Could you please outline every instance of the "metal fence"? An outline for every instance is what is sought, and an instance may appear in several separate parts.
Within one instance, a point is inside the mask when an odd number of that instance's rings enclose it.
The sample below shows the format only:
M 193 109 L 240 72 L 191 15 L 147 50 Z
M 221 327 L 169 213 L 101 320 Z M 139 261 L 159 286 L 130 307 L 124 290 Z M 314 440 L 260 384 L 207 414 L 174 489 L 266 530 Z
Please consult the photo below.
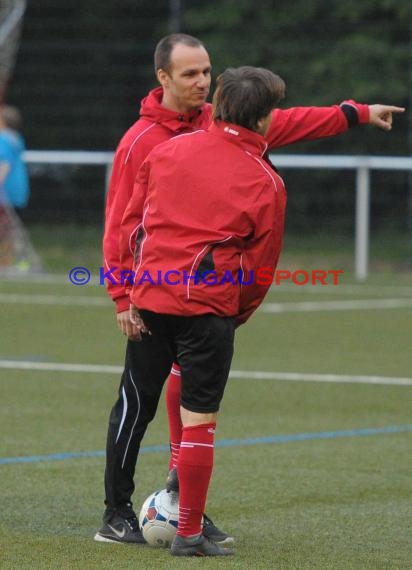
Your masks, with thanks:
M 369 219 L 371 186 L 370 181 L 370 170 L 381 170 L 412 171 L 412 158 L 408 157 L 331 155 L 297 155 L 293 154 L 283 155 L 271 154 L 270 158 L 278 167 L 294 169 L 302 168 L 319 169 L 350 169 L 356 172 L 355 190 L 356 194 L 355 221 L 355 239 L 354 268 L 356 279 L 363 282 L 368 277 L 369 255 L 369 242 L 370 226 Z M 106 189 L 109 180 L 113 156 L 113 152 L 77 151 L 27 151 L 25 157 L 28 163 L 39 164 L 103 165 L 105 169 L 106 175 Z

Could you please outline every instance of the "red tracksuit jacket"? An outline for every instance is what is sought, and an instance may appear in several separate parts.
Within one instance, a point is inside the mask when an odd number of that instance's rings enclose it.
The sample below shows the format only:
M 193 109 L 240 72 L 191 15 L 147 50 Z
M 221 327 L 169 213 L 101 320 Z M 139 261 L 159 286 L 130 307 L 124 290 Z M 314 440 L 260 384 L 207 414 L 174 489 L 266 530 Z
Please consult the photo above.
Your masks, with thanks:
M 201 109 L 183 115 L 161 106 L 163 91 L 160 87 L 149 92 L 148 96 L 142 100 L 140 111 L 140 117 L 125 134 L 122 138 L 116 150 L 106 203 L 105 228 L 103 243 L 104 269 L 109 272 L 110 277 L 106 281 L 109 294 L 116 303 L 117 312 L 129 309 L 129 299 L 124 287 L 121 283 L 118 270 L 120 265 L 119 238 L 120 224 L 126 207 L 132 193 L 137 173 L 144 160 L 152 149 L 160 143 L 180 134 L 208 128 L 211 122 L 211 104 L 205 104 Z
M 267 149 L 267 142 L 261 135 L 244 128 L 223 122 L 213 123 L 208 130 L 180 136 L 158 146 L 149 154 L 140 171 L 122 222 L 121 236 L 122 265 L 129 267 L 134 253 L 135 274 L 130 299 L 140 309 L 147 309 L 161 313 L 188 316 L 212 313 L 222 316 L 235 316 L 238 324 L 245 321 L 262 301 L 270 285 L 270 279 L 257 279 L 258 270 L 262 268 L 273 273 L 281 250 L 286 202 L 286 193 L 282 179 L 262 157 Z M 129 249 L 129 241 L 138 235 L 138 247 Z
M 103 243 L 104 269 L 108 276 L 106 280 L 108 291 L 114 301 L 118 312 L 127 310 L 129 306 L 129 298 L 119 275 L 120 267 L 119 234 L 121 220 L 132 193 L 134 181 L 142 163 L 150 151 L 158 144 L 180 134 L 208 128 L 211 121 L 211 106 L 206 103 L 201 109 L 185 115 L 167 109 L 161 105 L 162 87 L 151 91 L 142 102 L 139 120 L 128 130 L 119 143 L 115 155 L 106 206 L 106 219 Z M 286 110 L 277 109 L 273 111 L 273 120 L 266 137 L 270 149 L 305 140 L 312 140 L 345 132 L 349 127 L 359 123 L 367 123 L 369 119 L 368 106 L 346 101 L 339 106 L 323 107 L 299 107 Z

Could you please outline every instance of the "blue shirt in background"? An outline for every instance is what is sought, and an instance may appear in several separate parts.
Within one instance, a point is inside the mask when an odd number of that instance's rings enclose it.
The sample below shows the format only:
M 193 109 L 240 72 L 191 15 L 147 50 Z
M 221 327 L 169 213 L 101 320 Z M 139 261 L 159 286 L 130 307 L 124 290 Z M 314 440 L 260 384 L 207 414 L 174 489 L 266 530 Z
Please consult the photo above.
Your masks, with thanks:
M 30 191 L 28 175 L 26 165 L 23 158 L 23 154 L 25 150 L 25 145 L 23 137 L 16 131 L 5 129 L 0 132 L 0 163 L 7 163 L 10 167 L 0 191 L 0 201 L 5 201 L 13 207 L 20 208 L 27 206 Z

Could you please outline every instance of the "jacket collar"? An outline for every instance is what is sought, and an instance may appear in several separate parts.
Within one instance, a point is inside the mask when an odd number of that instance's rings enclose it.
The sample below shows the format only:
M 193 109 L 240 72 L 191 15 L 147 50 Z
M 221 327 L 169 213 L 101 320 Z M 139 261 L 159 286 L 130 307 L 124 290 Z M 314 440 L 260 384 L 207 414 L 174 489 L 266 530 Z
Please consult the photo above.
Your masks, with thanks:
M 164 107 L 161 103 L 163 95 L 163 91 L 162 87 L 157 87 L 149 92 L 147 96 L 141 101 L 140 116 L 153 122 L 159 123 L 174 131 L 186 130 L 197 126 L 205 109 L 208 104 L 206 103 L 199 109 L 186 113 L 182 114 Z
M 268 147 L 268 144 L 264 137 L 258 133 L 237 125 L 221 121 L 213 121 L 208 130 L 212 134 L 220 137 L 240 146 L 245 150 L 256 155 L 263 156 Z

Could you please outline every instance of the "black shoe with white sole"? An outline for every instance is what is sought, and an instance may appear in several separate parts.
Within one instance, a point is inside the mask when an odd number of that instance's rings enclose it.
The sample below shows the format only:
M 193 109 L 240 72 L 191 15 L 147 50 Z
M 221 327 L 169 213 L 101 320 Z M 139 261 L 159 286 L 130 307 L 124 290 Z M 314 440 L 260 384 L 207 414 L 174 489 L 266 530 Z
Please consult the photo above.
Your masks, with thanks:
M 207 515 L 203 513 L 203 525 L 202 534 L 208 539 L 214 542 L 220 546 L 232 546 L 234 543 L 234 538 L 225 532 L 219 529 Z
M 94 540 L 98 542 L 122 543 L 137 544 L 145 544 L 146 542 L 139 527 L 138 521 L 136 516 L 125 518 L 118 514 L 114 514 L 109 521 L 103 523 L 103 525 L 95 535 Z

